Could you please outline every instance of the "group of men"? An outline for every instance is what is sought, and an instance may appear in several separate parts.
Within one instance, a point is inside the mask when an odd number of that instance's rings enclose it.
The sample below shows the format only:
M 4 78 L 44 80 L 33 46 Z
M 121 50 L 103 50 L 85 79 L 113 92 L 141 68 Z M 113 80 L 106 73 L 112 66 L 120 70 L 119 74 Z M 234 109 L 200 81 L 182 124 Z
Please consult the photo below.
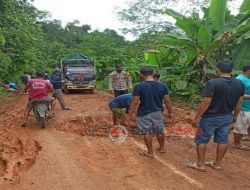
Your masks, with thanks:
M 62 109 L 63 110 L 71 110 L 66 105 L 63 98 L 62 91 L 62 83 L 63 81 L 61 77 L 61 73 L 60 69 L 55 69 L 51 77 L 46 76 L 44 72 L 40 71 L 37 72 L 35 77 L 31 78 L 27 78 L 23 81 L 25 85 L 25 92 L 29 91 L 28 103 L 24 115 L 22 127 L 26 127 L 29 114 L 31 111 L 33 107 L 34 101 L 39 100 L 46 100 L 50 102 L 51 104 L 51 111 L 53 116 L 54 114 L 55 104 L 55 100 L 56 98 L 59 102 Z M 49 92 L 53 93 L 52 97 L 49 97 Z
M 217 62 L 216 74 L 217 78 L 209 80 L 206 84 L 202 94 L 202 100 L 197 113 L 192 122 L 193 127 L 199 127 L 202 133 L 195 136 L 195 142 L 197 145 L 197 152 L 198 162 L 189 162 L 187 166 L 202 172 L 206 171 L 206 166 L 210 167 L 217 170 L 222 170 L 221 162 L 228 147 L 228 138 L 230 129 L 233 123 L 235 124 L 234 131 L 234 143 L 235 147 L 240 149 L 249 150 L 247 146 L 242 145 L 241 141 L 244 135 L 250 134 L 250 65 L 243 66 L 243 73 L 236 78 L 232 78 L 233 63 L 229 60 Z M 143 135 L 147 150 L 141 153 L 143 156 L 154 157 L 154 152 L 152 144 L 152 134 L 156 134 L 159 145 L 158 152 L 165 153 L 164 142 L 164 134 L 165 128 L 163 114 L 164 109 L 163 104 L 167 108 L 169 123 L 174 123 L 174 118 L 172 105 L 167 84 L 160 81 L 160 75 L 154 72 L 153 67 L 147 66 L 140 69 L 140 74 L 141 82 L 135 85 L 131 95 L 128 90 L 132 90 L 132 85 L 131 78 L 121 65 L 118 65 L 115 71 L 109 75 L 109 87 L 110 93 L 116 97 L 108 103 L 113 115 L 114 125 L 118 125 L 121 118 L 125 118 L 128 122 L 128 126 L 131 126 L 131 120 L 136 117 L 136 123 L 139 133 Z M 56 69 L 49 80 L 44 80 L 44 72 L 38 72 L 35 79 L 28 79 L 25 90 L 29 90 L 29 101 L 24 116 L 24 121 L 22 127 L 26 126 L 28 116 L 32 108 L 34 99 L 45 99 L 52 102 L 52 112 L 54 109 L 54 98 L 48 96 L 49 91 L 53 91 L 53 96 L 58 99 L 63 110 L 70 110 L 65 105 L 62 95 L 62 82 L 60 69 Z M 212 161 L 205 161 L 205 154 L 207 145 L 213 134 L 214 142 L 218 144 L 216 156 L 216 159 Z
M 206 166 L 218 170 L 222 170 L 221 162 L 228 148 L 228 138 L 230 130 L 234 125 L 234 146 L 240 149 L 249 150 L 249 148 L 241 144 L 242 137 L 247 134 L 250 135 L 250 95 L 250 69 L 250 65 L 243 66 L 243 73 L 236 78 L 232 78 L 233 62 L 229 60 L 217 62 L 216 74 L 217 78 L 209 80 L 206 84 L 202 93 L 202 101 L 195 117 L 192 121 L 193 127 L 199 127 L 203 133 L 195 135 L 195 142 L 197 145 L 197 152 L 198 162 L 188 162 L 187 166 L 202 172 L 206 171 Z M 109 75 L 109 84 L 110 92 L 115 95 L 114 99 L 110 101 L 109 106 L 113 113 L 114 126 L 119 124 L 118 119 L 124 116 L 128 113 L 127 119 L 129 127 L 132 119 L 136 114 L 137 127 L 140 134 L 144 135 L 144 140 L 148 151 L 144 151 L 140 154 L 150 157 L 154 157 L 154 153 L 152 145 L 152 134 L 156 134 L 159 145 L 157 150 L 161 153 L 165 153 L 164 142 L 164 135 L 165 127 L 163 121 L 163 103 L 167 109 L 169 122 L 174 124 L 173 111 L 169 93 L 169 89 L 166 83 L 161 82 L 153 77 L 159 77 L 150 66 L 143 67 L 140 71 L 141 82 L 134 87 L 132 94 L 128 94 L 126 82 L 131 89 L 132 87 L 131 79 L 127 73 L 119 65 L 114 72 Z M 205 161 L 205 156 L 206 148 L 212 136 L 214 136 L 214 142 L 218 144 L 217 148 L 216 159 L 211 161 Z M 125 107 L 126 112 L 122 112 Z

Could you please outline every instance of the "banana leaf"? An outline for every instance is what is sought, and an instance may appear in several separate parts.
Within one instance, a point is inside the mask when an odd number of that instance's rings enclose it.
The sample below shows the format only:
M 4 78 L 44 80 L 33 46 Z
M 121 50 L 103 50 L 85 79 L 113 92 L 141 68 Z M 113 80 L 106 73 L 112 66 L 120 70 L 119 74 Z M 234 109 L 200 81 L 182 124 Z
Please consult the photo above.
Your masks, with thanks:
M 174 81 L 179 80 L 180 76 L 178 75 L 165 75 L 167 76 L 163 76 L 162 79 L 168 81 Z
M 179 37 L 172 35 L 167 35 L 162 39 L 165 45 L 165 47 L 178 48 L 178 49 L 181 48 L 189 48 L 197 52 L 197 54 L 199 53 L 199 49 L 196 43 L 195 43 L 189 38 L 185 37 L 181 37 L 177 36 Z
M 250 0 L 244 0 L 240 8 L 240 13 L 243 13 L 247 11 L 250 11 Z
M 242 67 L 245 65 L 250 63 L 250 39 L 246 39 L 241 42 L 241 43 L 238 47 L 236 53 L 233 58 L 233 60 L 235 67 L 236 70 L 242 70 Z
M 206 27 L 205 26 L 201 26 L 203 27 L 200 27 L 198 35 L 198 43 L 200 47 L 204 48 L 210 44 L 211 42 L 211 37 L 210 33 Z
M 246 32 L 250 31 L 250 18 L 246 20 L 238 26 L 236 30 L 238 36 L 239 35 L 240 35 Z
M 247 32 L 239 37 L 236 42 L 238 44 L 240 44 L 243 40 L 248 39 L 250 39 L 250 31 Z
M 193 35 L 197 36 L 200 28 L 202 25 L 201 21 L 200 20 L 189 17 L 185 17 L 177 12 L 171 9 L 167 9 L 166 12 L 166 14 L 173 17 L 176 21 L 176 25 L 181 29 L 190 37 L 194 36 Z
M 147 63 L 153 66 L 158 66 L 158 64 L 157 55 L 155 53 L 149 52 L 145 52 L 144 55 L 144 57 Z
M 213 28 L 215 31 L 219 31 L 223 29 L 224 28 L 225 20 L 227 5 L 227 0 L 211 0 L 211 3 L 209 9 L 209 18 L 211 18 L 213 24 Z
M 184 80 L 179 80 L 174 83 L 176 88 L 178 89 L 176 90 L 185 90 L 187 87 L 188 82 Z

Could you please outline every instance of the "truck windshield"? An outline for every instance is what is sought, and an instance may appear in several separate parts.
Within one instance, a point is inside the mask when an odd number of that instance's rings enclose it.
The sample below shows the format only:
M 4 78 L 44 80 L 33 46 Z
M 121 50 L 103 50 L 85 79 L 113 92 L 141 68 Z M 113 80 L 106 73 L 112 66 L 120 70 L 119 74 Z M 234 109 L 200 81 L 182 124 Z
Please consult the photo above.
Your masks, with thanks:
M 93 67 L 89 66 L 84 66 L 82 67 L 68 67 L 66 68 L 67 72 L 71 73 L 74 72 L 81 72 L 92 71 L 95 69 Z

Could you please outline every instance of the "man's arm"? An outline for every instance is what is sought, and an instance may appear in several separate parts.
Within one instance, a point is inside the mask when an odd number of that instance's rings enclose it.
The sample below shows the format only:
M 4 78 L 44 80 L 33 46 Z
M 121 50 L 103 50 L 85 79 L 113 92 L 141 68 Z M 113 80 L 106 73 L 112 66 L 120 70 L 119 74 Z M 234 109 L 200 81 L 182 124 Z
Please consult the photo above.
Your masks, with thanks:
M 245 96 L 241 96 L 239 99 L 234 111 L 233 122 L 235 123 L 237 119 L 237 117 L 240 111 L 242 104 L 244 98 L 245 100 Z
M 171 120 L 173 119 L 173 116 L 172 103 L 169 95 L 165 95 L 164 98 L 164 103 L 168 111 L 168 114 Z
M 140 98 L 140 96 L 133 96 L 133 98 L 132 102 L 130 106 L 129 114 L 129 118 L 131 118 L 134 113 L 135 113 L 137 108 L 139 104 Z
M 211 103 L 212 99 L 212 97 L 203 97 L 201 102 L 197 113 L 192 123 L 195 128 L 198 124 L 202 115 L 204 114 L 209 107 Z
M 246 95 L 246 93 L 243 98 L 245 100 L 250 100 L 250 95 Z

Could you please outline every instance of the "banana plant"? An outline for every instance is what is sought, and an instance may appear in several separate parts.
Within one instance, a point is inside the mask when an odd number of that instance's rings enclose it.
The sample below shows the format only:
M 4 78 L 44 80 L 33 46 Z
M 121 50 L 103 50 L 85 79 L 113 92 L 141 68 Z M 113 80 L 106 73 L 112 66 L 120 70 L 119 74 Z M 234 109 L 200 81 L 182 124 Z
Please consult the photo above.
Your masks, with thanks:
M 186 50 L 189 57 L 188 62 L 193 66 L 199 66 L 204 69 L 204 74 L 206 74 L 206 68 L 212 68 L 213 63 L 221 59 L 228 58 L 233 58 L 237 69 L 239 69 L 249 61 L 250 53 L 250 45 L 249 41 L 250 37 L 250 0 L 244 0 L 240 9 L 240 13 L 235 17 L 229 14 L 227 8 L 227 0 L 212 0 L 209 8 L 202 19 L 189 17 L 186 17 L 170 9 L 166 9 L 166 14 L 173 17 L 176 21 L 176 25 L 184 32 L 184 36 L 170 35 L 166 35 L 163 40 L 166 47 L 182 48 Z
M 244 0 L 240 9 L 240 13 L 236 16 L 231 15 L 227 8 L 227 0 L 212 0 L 209 8 L 204 10 L 204 16 L 201 20 L 199 17 L 188 17 L 170 9 L 165 10 L 167 15 L 173 17 L 176 21 L 176 26 L 182 31 L 179 33 L 172 33 L 161 36 L 161 43 L 156 51 L 149 50 L 145 55 L 145 59 L 153 65 L 155 65 L 159 67 L 163 75 L 162 79 L 167 81 L 176 94 L 187 96 L 199 91 L 199 89 L 193 87 L 194 84 L 202 84 L 202 82 L 208 80 L 214 72 L 215 67 L 214 63 L 221 59 L 230 58 L 234 60 L 237 70 L 241 70 L 243 64 L 249 62 L 250 58 L 250 0 Z M 174 58 L 174 61 L 167 61 Z M 198 88 L 203 86 L 202 85 L 198 86 Z

